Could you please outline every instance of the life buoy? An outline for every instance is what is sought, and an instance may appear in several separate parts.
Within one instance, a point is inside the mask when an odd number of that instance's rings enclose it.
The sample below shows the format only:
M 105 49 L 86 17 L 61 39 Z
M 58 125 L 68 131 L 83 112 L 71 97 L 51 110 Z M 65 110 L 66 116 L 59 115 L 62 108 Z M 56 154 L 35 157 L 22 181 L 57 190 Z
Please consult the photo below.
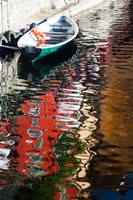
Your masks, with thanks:
M 45 34 L 44 34 L 41 32 L 36 28 L 32 28 L 31 31 L 31 32 L 35 37 L 39 43 L 38 46 L 39 44 L 43 44 L 47 41 L 46 40 Z

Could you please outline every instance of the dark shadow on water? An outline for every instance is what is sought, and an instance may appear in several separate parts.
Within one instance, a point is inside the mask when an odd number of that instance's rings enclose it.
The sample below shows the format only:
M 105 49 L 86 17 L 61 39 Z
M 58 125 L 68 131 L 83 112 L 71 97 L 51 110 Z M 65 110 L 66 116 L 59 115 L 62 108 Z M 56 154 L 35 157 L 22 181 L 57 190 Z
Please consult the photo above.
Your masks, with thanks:
M 59 66 L 64 63 L 63 62 L 68 60 L 68 59 L 72 57 L 73 53 L 74 55 L 77 49 L 77 45 L 75 44 L 71 44 L 71 45 L 64 49 L 65 50 L 60 52 L 60 53 L 47 56 L 48 57 L 45 57 L 39 61 L 35 63 L 33 63 L 27 58 L 21 54 L 18 60 L 18 65 L 17 63 L 18 69 L 18 78 L 28 80 L 29 82 L 34 81 L 36 81 L 40 79 L 43 79 L 45 75 L 47 75 L 58 66 Z

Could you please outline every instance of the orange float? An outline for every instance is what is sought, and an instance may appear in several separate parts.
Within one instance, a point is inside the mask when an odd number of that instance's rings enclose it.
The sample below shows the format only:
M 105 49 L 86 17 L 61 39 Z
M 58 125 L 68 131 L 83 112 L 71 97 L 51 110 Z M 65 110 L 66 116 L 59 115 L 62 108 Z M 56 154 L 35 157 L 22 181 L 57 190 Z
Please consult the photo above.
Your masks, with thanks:
M 45 34 L 41 32 L 36 28 L 33 28 L 32 27 L 31 32 L 35 37 L 39 43 L 36 45 L 39 46 L 42 44 L 46 43 L 46 39 Z

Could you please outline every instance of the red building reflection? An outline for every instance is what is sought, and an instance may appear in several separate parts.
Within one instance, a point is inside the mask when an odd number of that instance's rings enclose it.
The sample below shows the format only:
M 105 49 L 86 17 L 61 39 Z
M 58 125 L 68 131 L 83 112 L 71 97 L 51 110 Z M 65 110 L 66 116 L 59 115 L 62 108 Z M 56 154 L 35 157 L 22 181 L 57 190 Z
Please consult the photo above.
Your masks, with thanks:
M 19 142 L 16 147 L 17 153 L 20 155 L 15 160 L 20 164 L 16 168 L 17 171 L 26 175 L 27 176 L 34 176 L 34 177 L 47 175 L 56 173 L 58 168 L 56 163 L 56 159 L 52 151 L 54 144 L 58 137 L 62 133 L 62 129 L 65 128 L 65 124 L 61 121 L 56 120 L 54 116 L 59 116 L 57 104 L 56 103 L 52 92 L 48 92 L 38 96 L 32 97 L 32 100 L 25 100 L 19 109 L 25 114 L 22 116 L 17 116 L 17 126 L 15 129 L 16 133 L 20 135 Z

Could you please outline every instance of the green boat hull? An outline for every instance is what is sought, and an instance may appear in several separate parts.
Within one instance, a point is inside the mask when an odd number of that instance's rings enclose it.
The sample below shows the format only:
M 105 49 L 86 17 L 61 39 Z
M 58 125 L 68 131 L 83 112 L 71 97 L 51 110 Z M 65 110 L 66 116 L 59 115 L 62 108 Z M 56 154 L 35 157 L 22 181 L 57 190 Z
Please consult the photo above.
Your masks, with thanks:
M 29 58 L 32 62 L 36 62 L 40 60 L 41 59 L 42 59 L 47 56 L 52 54 L 60 52 L 62 50 L 68 46 L 68 44 L 64 45 L 60 45 L 56 46 L 49 48 L 51 47 L 47 48 L 41 49 L 33 47 L 27 47 L 21 51 L 23 52 L 21 53 L 25 54 L 25 56 Z

